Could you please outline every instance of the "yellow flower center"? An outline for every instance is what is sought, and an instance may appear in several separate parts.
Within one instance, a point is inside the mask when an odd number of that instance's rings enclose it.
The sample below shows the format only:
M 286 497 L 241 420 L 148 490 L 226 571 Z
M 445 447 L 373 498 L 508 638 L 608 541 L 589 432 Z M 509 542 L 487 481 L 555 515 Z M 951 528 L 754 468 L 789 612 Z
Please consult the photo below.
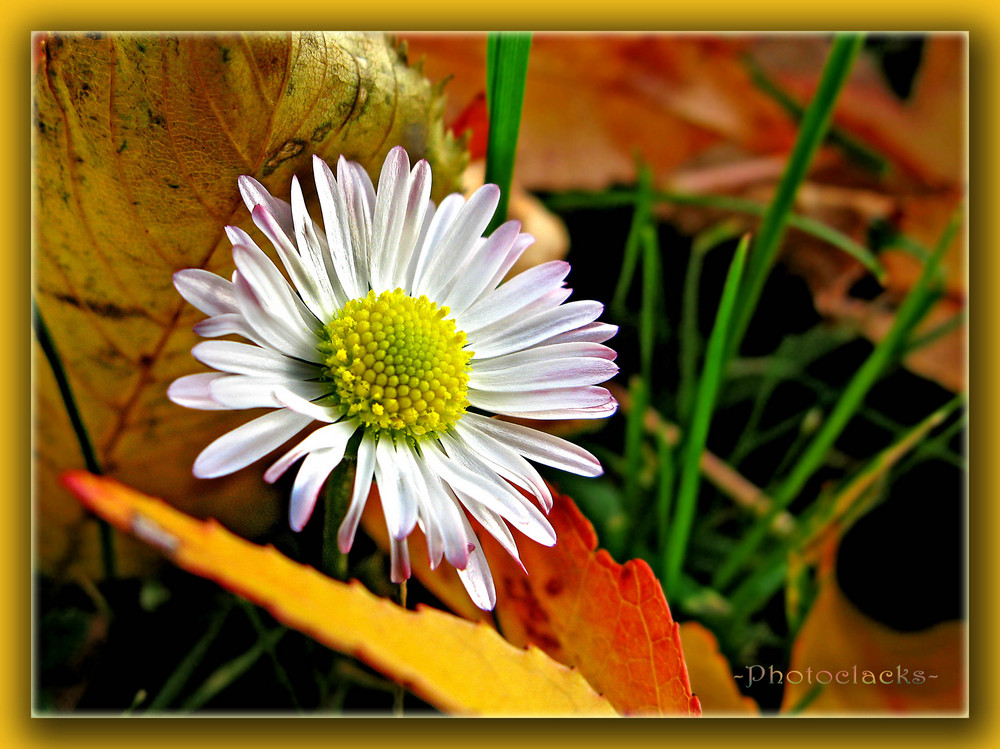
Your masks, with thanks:
M 468 365 L 473 353 L 464 349 L 466 337 L 447 316 L 450 310 L 430 302 L 425 295 L 414 299 L 398 289 L 377 295 L 371 290 L 366 297 L 349 301 L 319 333 L 324 340 L 317 346 L 325 357 L 324 377 L 331 382 L 341 405 L 371 429 L 391 431 L 396 437 L 408 436 L 414 439 L 445 430 L 460 419 L 467 407 Z

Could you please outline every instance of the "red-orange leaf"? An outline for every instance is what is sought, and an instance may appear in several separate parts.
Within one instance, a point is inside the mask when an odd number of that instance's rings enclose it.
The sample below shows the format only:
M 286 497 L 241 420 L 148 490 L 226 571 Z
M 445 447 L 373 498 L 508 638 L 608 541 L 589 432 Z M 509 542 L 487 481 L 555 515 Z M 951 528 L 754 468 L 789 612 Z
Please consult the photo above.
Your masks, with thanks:
M 548 548 L 519 538 L 520 555 L 528 576 L 508 556 L 486 533 L 480 534 L 497 586 L 497 618 L 505 638 L 516 644 L 534 644 L 562 663 L 578 668 L 582 676 L 622 714 L 647 714 L 700 715 L 700 704 L 692 692 L 683 655 L 678 625 L 674 622 L 659 583 L 649 566 L 639 559 L 617 564 L 605 550 L 596 550 L 597 534 L 569 497 L 555 494 L 555 503 L 549 518 L 559 538 L 556 547 Z

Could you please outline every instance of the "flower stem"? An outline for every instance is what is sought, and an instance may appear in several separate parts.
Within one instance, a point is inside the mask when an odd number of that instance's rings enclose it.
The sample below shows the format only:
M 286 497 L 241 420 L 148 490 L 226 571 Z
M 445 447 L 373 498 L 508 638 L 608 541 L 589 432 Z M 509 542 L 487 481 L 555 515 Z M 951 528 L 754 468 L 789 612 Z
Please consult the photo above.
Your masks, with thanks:
M 353 462 L 345 459 L 333 472 L 327 482 L 324 492 L 324 518 L 322 548 L 322 568 L 325 574 L 339 580 L 346 580 L 348 575 L 348 556 L 340 551 L 337 540 L 337 532 L 346 514 L 351 497 L 355 471 Z
M 403 717 L 404 711 L 404 707 L 405 689 L 402 684 L 396 682 L 394 691 L 393 710 L 393 714 L 398 717 Z M 404 580 L 398 584 L 398 595 L 399 605 L 405 609 L 407 605 L 407 581 Z

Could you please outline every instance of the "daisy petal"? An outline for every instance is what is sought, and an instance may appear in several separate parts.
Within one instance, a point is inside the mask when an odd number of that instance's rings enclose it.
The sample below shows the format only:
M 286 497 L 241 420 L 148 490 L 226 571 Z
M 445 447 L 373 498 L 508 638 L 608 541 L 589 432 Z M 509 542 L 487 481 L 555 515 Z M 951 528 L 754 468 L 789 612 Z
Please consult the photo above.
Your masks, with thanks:
M 462 569 L 467 565 L 469 553 L 468 541 L 461 518 L 462 511 L 458 500 L 455 495 L 439 478 L 431 472 L 424 461 L 418 455 L 417 460 L 418 469 L 422 472 L 428 491 L 422 506 L 426 509 L 427 523 L 429 527 L 424 530 L 428 540 L 428 549 L 432 570 L 444 555 L 455 568 Z M 435 542 L 433 546 L 431 542 L 432 536 Z
M 456 315 L 460 325 L 466 332 L 477 330 L 517 311 L 540 298 L 550 291 L 559 287 L 569 273 L 570 265 L 563 261 L 551 261 L 530 268 L 482 297 L 467 309 Z
M 205 341 L 192 348 L 192 355 L 204 364 L 219 370 L 236 374 L 271 376 L 279 375 L 302 380 L 316 378 L 320 373 L 318 367 L 297 360 L 280 353 L 248 344 L 230 341 Z
M 469 257 L 464 267 L 457 271 L 456 277 L 460 281 L 454 284 L 450 293 L 443 297 L 443 303 L 452 309 L 454 314 L 460 314 L 478 297 L 509 254 L 511 248 L 519 233 L 521 224 L 517 220 L 506 222 L 495 231 L 476 254 Z
M 526 575 L 527 571 L 521 562 L 514 537 L 504 521 L 501 517 L 474 502 L 469 502 L 466 506 L 470 515 L 503 547 Z
M 292 211 L 296 239 L 304 275 L 302 282 L 315 297 L 314 306 L 319 309 L 318 316 L 325 320 L 330 319 L 342 305 L 349 300 L 340 283 L 328 248 L 326 239 L 308 213 L 301 187 L 297 178 L 293 176 L 292 183 Z
M 450 436 L 446 435 L 439 440 L 445 446 L 449 457 L 458 465 L 482 477 L 487 477 L 504 489 L 504 495 L 501 499 L 501 510 L 497 510 L 495 493 L 488 497 L 480 491 L 469 495 L 470 498 L 486 506 L 494 503 L 494 511 L 517 526 L 520 531 L 529 538 L 547 546 L 555 545 L 556 539 L 555 532 L 545 517 L 533 503 L 509 485 L 496 478 L 496 474 L 488 470 L 463 443 Z
M 370 245 L 372 214 L 372 208 L 374 201 L 374 191 L 366 172 L 342 157 L 338 161 L 337 179 L 338 195 L 341 199 L 341 215 L 346 221 L 346 227 L 356 266 L 364 272 L 358 272 L 359 290 L 363 293 L 370 278 L 368 271 L 370 267 Z
M 495 476 L 479 474 L 448 458 L 440 449 L 433 446 L 428 446 L 421 452 L 430 469 L 456 492 L 475 499 L 488 508 L 520 526 L 530 523 L 530 517 L 524 505 L 511 495 L 515 492 Z
M 216 402 L 211 396 L 210 388 L 213 381 L 226 376 L 219 373 L 205 373 L 182 377 L 172 382 L 167 391 L 168 398 L 173 402 L 179 405 L 198 410 L 222 410 L 228 408 Z
M 465 569 L 458 571 L 459 577 L 474 603 L 481 609 L 488 611 L 493 609 L 496 604 L 496 593 L 494 583 L 490 569 L 484 553 L 478 546 L 471 553 Z M 467 519 L 462 516 L 468 535 L 474 537 L 474 533 Z
M 290 204 L 275 198 L 256 180 L 248 176 L 241 176 L 238 180 L 238 185 L 241 195 L 248 210 L 252 213 L 257 206 L 261 206 L 273 219 L 290 244 L 293 240 L 293 224 Z
M 360 279 L 358 265 L 353 253 L 347 219 L 347 210 L 343 195 L 329 166 L 315 155 L 313 160 L 314 176 L 322 212 L 327 242 L 327 250 L 334 275 L 339 281 L 347 297 L 357 298 L 363 295 L 367 289 L 363 289 Z
M 468 413 L 462 420 L 463 428 L 475 429 L 486 435 L 506 444 L 530 460 L 545 465 L 572 473 L 585 476 L 600 476 L 604 470 L 596 458 L 584 449 L 562 438 L 521 425 Z
M 520 391 L 526 389 L 566 388 L 570 387 L 592 385 L 603 382 L 615 376 L 620 368 L 613 362 L 603 358 L 573 357 L 552 359 L 541 363 L 533 363 L 510 367 L 492 372 L 482 372 L 474 369 L 470 377 L 469 386 L 476 389 L 498 392 Z
M 413 269 L 411 287 L 414 293 L 425 293 L 420 290 L 423 279 L 429 266 L 440 248 L 440 239 L 448 231 L 465 204 L 465 200 L 461 194 L 454 193 L 446 197 L 433 213 L 422 243 L 418 244 L 412 261 Z
M 485 358 L 514 352 L 530 347 L 561 333 L 574 329 L 591 322 L 603 312 L 603 304 L 593 301 L 576 301 L 530 316 L 511 327 L 502 327 L 495 330 L 496 324 L 479 332 L 470 343 L 477 356 Z
M 603 343 L 617 334 L 619 328 L 615 325 L 597 322 L 593 322 L 579 328 L 555 335 L 544 342 L 547 345 L 575 342 Z
M 240 375 L 228 375 L 216 380 L 210 386 L 211 396 L 216 402 L 230 409 L 275 408 L 285 405 L 275 397 L 276 388 L 284 388 L 301 397 L 308 399 L 320 397 L 329 393 L 328 386 L 318 382 L 299 381 L 286 378 Z
M 398 146 L 390 150 L 382 168 L 374 206 L 370 262 L 371 286 L 376 293 L 391 289 L 394 274 L 395 262 L 394 254 L 399 243 L 405 220 L 405 212 L 403 208 L 409 188 L 410 164 L 405 149 Z
M 266 414 L 245 424 L 215 440 L 200 453 L 195 462 L 193 472 L 197 478 L 214 478 L 230 474 L 247 466 L 271 452 L 310 424 L 311 418 L 283 409 Z
M 343 414 L 343 409 L 331 406 L 326 406 L 314 403 L 298 395 L 287 388 L 278 386 L 274 390 L 274 396 L 280 404 L 302 415 L 321 422 L 331 423 L 339 420 Z
M 389 282 L 389 288 L 401 287 L 408 291 L 410 279 L 408 273 L 411 260 L 422 237 L 422 232 L 430 225 L 426 218 L 433 209 L 433 205 L 429 199 L 432 180 L 431 169 L 426 160 L 421 160 L 414 167 L 410 177 L 409 191 L 406 197 L 403 222 L 396 250 L 392 259 L 392 270 Z
M 497 288 L 517 261 L 529 246 L 534 243 L 535 237 L 527 233 L 521 233 L 516 239 L 511 248 L 507 256 L 500 266 L 491 280 L 487 285 L 480 298 L 490 293 Z
M 512 368 L 538 364 L 542 365 L 553 360 L 579 357 L 598 358 L 613 361 L 618 357 L 615 351 L 601 344 L 589 343 L 566 343 L 550 345 L 545 342 L 536 346 L 517 352 L 487 359 L 474 358 L 474 372 L 478 374 L 493 374 Z
M 184 269 L 173 274 L 173 282 L 175 287 L 184 299 L 201 311 L 210 315 L 221 315 L 238 311 L 238 306 L 231 282 L 213 273 L 200 269 Z
M 300 531 L 305 526 L 313 511 L 320 491 L 332 471 L 340 462 L 344 453 L 333 448 L 321 448 L 310 452 L 297 473 L 291 494 L 289 523 L 293 531 Z
M 314 330 L 320 327 L 320 321 L 306 306 L 267 256 L 255 245 L 235 245 L 232 250 L 234 261 L 242 277 L 245 278 L 257 297 L 268 300 L 268 305 L 273 315 L 281 317 L 286 320 L 298 322 L 305 330 Z
M 359 426 L 356 420 L 338 422 L 321 428 L 312 433 L 278 460 L 265 472 L 264 477 L 265 482 L 272 483 L 282 476 L 287 470 L 292 465 L 300 458 L 314 450 L 325 449 L 334 449 L 334 455 L 339 451 L 338 463 L 342 458 L 348 442 Z
M 419 293 L 434 297 L 436 293 L 447 285 L 456 269 L 462 265 L 469 251 L 480 238 L 496 210 L 499 200 L 499 189 L 494 185 L 484 185 L 475 192 L 460 210 L 438 243 L 433 255 L 429 259 L 427 266 L 415 289 Z
M 273 314 L 242 275 L 237 275 L 234 286 L 243 316 L 254 332 L 272 348 L 288 356 L 315 362 L 324 361 L 316 346 L 319 340 L 311 330 L 277 315 Z
M 403 532 L 404 526 L 404 499 L 401 489 L 401 480 L 396 450 L 390 438 L 380 438 L 376 446 L 375 455 L 376 460 L 375 475 L 387 528 L 392 539 L 399 540 L 405 538 L 407 534 Z
M 516 451 L 500 441 L 486 435 L 474 428 L 468 428 L 459 423 L 456 427 L 456 434 L 481 460 L 494 466 L 499 475 L 535 495 L 546 513 L 550 511 L 553 503 L 553 498 L 550 490 L 535 468 Z
M 240 335 L 257 343 L 259 337 L 246 322 L 245 318 L 239 313 L 226 313 L 207 318 L 194 326 L 193 330 L 197 335 L 207 338 L 214 338 L 226 335 Z

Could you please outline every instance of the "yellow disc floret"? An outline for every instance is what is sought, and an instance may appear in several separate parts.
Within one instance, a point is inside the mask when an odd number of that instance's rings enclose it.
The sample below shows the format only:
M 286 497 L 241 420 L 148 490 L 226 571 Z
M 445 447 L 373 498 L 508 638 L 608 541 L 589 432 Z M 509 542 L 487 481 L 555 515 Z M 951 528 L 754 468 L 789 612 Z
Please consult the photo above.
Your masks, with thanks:
M 376 295 L 372 290 L 366 297 L 349 301 L 319 333 L 323 340 L 318 347 L 325 358 L 324 377 L 330 382 L 341 405 L 368 428 L 389 431 L 414 438 L 443 431 L 459 420 L 469 405 L 467 396 L 469 362 L 474 352 L 464 350 L 466 337 L 448 317 L 448 307 L 439 307 L 424 296 L 412 298 L 399 288 Z

